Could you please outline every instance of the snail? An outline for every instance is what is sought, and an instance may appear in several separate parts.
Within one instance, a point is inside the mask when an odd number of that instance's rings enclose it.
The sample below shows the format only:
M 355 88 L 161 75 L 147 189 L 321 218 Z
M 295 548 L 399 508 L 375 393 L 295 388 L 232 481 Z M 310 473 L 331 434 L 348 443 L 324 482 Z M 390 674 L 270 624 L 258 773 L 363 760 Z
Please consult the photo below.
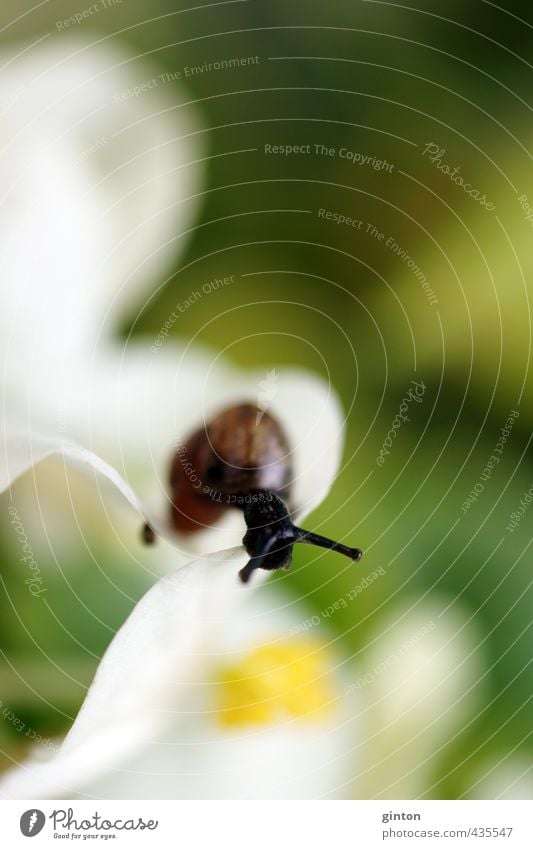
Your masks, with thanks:
M 250 559 L 239 575 L 243 583 L 247 583 L 254 569 L 276 570 L 290 567 L 294 543 L 307 543 L 339 552 L 357 563 L 362 557 L 361 549 L 352 548 L 296 526 L 292 523 L 289 512 L 292 473 L 290 444 L 282 426 L 274 416 L 251 403 L 241 403 L 226 409 L 176 448 L 172 460 L 170 474 L 171 525 L 178 533 L 188 535 L 216 522 L 229 509 L 242 509 L 247 529 L 242 541 Z M 153 530 L 146 524 L 143 532 L 144 542 L 151 543 L 156 539 Z

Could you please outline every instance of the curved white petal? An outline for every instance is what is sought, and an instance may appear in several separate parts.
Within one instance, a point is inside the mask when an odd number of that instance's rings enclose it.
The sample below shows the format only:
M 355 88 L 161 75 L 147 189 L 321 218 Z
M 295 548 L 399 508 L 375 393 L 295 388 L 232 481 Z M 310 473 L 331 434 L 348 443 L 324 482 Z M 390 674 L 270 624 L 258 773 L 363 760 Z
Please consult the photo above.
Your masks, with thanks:
M 201 150 L 195 114 L 185 105 L 179 82 L 163 85 L 158 70 L 116 44 L 91 42 L 62 34 L 28 50 L 25 45 L 0 52 L 0 102 L 2 106 L 2 152 L 0 158 L 0 259 L 2 267 L 0 306 L 0 359 L 5 365 L 5 376 L 32 383 L 33 395 L 38 394 L 46 376 L 46 392 L 64 384 L 66 375 L 86 360 L 102 330 L 109 334 L 126 314 L 133 317 L 171 268 L 171 261 L 179 254 L 196 212 L 196 200 L 186 200 L 199 192 Z M 158 84 L 137 93 L 137 85 L 155 80 Z
M 134 491 L 115 469 L 93 452 L 65 439 L 19 433 L 14 435 L 7 435 L 4 440 L 3 453 L 0 457 L 0 493 L 5 491 L 23 474 L 46 459 L 52 457 L 62 458 L 65 463 L 72 464 L 95 477 L 101 476 L 109 481 L 140 515 L 147 518 L 140 501 Z
M 213 714 L 213 684 L 184 693 L 186 712 L 176 716 L 163 738 L 137 748 L 124 760 L 92 781 L 79 786 L 80 796 L 102 798 L 219 799 L 311 799 L 351 797 L 353 776 L 358 772 L 357 744 L 361 738 L 358 698 L 356 692 L 346 695 L 347 685 L 355 676 L 351 663 L 341 656 L 336 643 L 324 646 L 329 634 L 319 626 L 312 634 L 294 636 L 294 625 L 310 620 L 311 612 L 298 602 L 291 601 L 268 583 L 246 600 L 217 644 L 216 664 L 232 663 L 240 656 L 261 645 L 304 639 L 310 651 L 320 646 L 324 656 L 324 671 L 331 689 L 332 701 L 324 714 L 303 719 L 282 716 L 267 725 L 250 724 L 234 728 L 222 728 Z
M 299 370 L 279 370 L 279 390 L 269 407 L 272 413 L 278 417 L 288 434 L 291 447 L 294 476 L 292 484 L 292 497 L 295 515 L 298 521 L 318 506 L 328 494 L 338 472 L 343 447 L 345 416 L 335 391 L 332 386 L 313 374 Z
M 137 341 L 128 348 L 112 370 L 110 357 L 104 364 L 105 372 L 103 380 L 97 377 L 91 389 L 86 415 L 75 434 L 81 438 L 88 421 L 92 425 L 91 443 L 117 463 L 120 454 L 128 479 L 135 461 L 139 469 L 138 486 L 151 480 L 150 493 L 151 503 L 158 506 L 159 515 L 163 515 L 168 506 L 168 473 L 173 449 L 204 421 L 208 422 L 224 408 L 243 401 L 257 402 L 258 388 L 264 373 L 230 369 L 210 352 L 170 345 L 156 357 L 149 358 L 147 345 Z M 295 515 L 298 521 L 320 503 L 329 491 L 338 470 L 342 450 L 344 426 L 343 414 L 335 392 L 322 379 L 303 371 L 279 369 L 276 396 L 269 407 L 287 432 L 291 449 L 288 460 L 293 466 L 292 496 Z M 244 527 L 238 513 L 231 513 L 220 528 L 207 529 L 189 541 L 193 550 L 202 551 L 235 545 L 234 533 L 242 534 Z M 141 473 L 142 459 L 146 470 Z
M 155 741 L 132 748 L 127 758 L 117 759 L 111 768 L 87 782 L 77 782 L 79 797 L 147 799 L 208 799 L 241 800 L 351 798 L 353 776 L 357 773 L 357 758 L 353 753 L 357 743 L 358 714 L 351 695 L 325 719 L 316 723 L 293 719 L 263 727 L 250 727 L 230 732 L 215 727 L 209 717 L 194 713 L 194 705 L 188 705 L 188 714 L 177 718 L 167 732 Z
M 176 690 L 175 675 L 192 674 L 204 638 L 215 631 L 212 610 L 218 610 L 219 623 L 232 614 L 234 601 L 243 593 L 236 574 L 248 558 L 241 548 L 231 554 L 230 562 L 214 570 L 212 559 L 203 558 L 177 571 L 154 587 L 141 601 L 108 650 L 81 713 L 59 754 L 50 763 L 25 765 L 6 777 L 0 792 L 16 796 L 20 791 L 35 796 L 57 793 L 58 780 L 65 782 L 85 765 L 88 777 L 139 745 L 155 729 L 165 707 L 164 694 Z M 0 489 L 5 489 L 28 468 L 54 455 L 107 479 L 141 516 L 146 518 L 161 532 L 157 517 L 140 499 L 128 481 L 107 458 L 113 454 L 121 455 L 117 465 L 135 475 L 134 460 L 140 458 L 140 466 L 152 465 L 153 479 L 164 481 L 155 459 L 163 446 L 171 452 L 176 439 L 186 437 L 179 427 L 194 426 L 228 404 L 256 398 L 259 375 L 228 370 L 224 365 L 212 388 L 205 376 L 215 374 L 203 361 L 169 346 L 166 358 L 149 361 L 142 343 L 123 357 L 115 351 L 115 371 L 107 359 L 102 380 L 95 378 L 64 411 L 68 429 L 87 427 L 90 447 L 101 442 L 102 455 L 58 435 L 38 436 L 32 430 L 6 437 L 0 459 Z M 295 493 L 301 493 L 295 512 L 297 520 L 327 492 L 336 471 L 341 448 L 342 420 L 336 398 L 322 381 L 304 373 L 288 371 L 279 373 L 277 397 L 270 407 L 288 430 L 295 476 Z M 237 510 L 228 517 L 235 523 L 229 535 L 232 544 L 242 539 L 243 519 Z M 142 681 L 135 666 L 141 656 L 144 660 Z M 20 783 L 32 790 L 19 791 Z M 169 494 L 161 493 L 163 505 Z M 37 783 L 29 784 L 30 774 Z
M 242 547 L 196 560 L 176 570 L 155 584 L 141 600 L 116 635 L 103 657 L 84 703 L 72 728 L 59 750 L 46 760 L 36 757 L 4 775 L 0 781 L 0 796 L 4 798 L 43 798 L 47 796 L 64 796 L 102 772 L 145 743 L 172 719 L 174 707 L 184 689 L 193 684 L 204 661 L 204 654 L 214 627 L 228 628 L 238 602 L 247 590 L 238 582 L 237 573 L 248 558 Z
M 351 780 L 355 770 L 353 753 L 359 724 L 355 698 L 343 696 L 342 679 L 348 676 L 341 659 L 333 648 L 331 674 L 337 683 L 330 712 L 313 722 L 287 719 L 268 727 L 222 730 L 213 723 L 208 703 L 213 686 L 205 677 L 205 667 L 266 641 L 291 639 L 291 627 L 307 615 L 296 605 L 285 605 L 285 600 L 270 589 L 255 594 L 251 605 L 248 591 L 236 582 L 236 572 L 247 556 L 240 549 L 195 561 L 164 578 L 145 595 L 114 639 L 103 658 L 80 713 L 60 749 L 46 760 L 30 760 L 0 779 L 0 795 L 6 798 L 72 797 L 73 793 L 101 798 L 295 798 L 349 797 Z M 247 607 L 238 611 L 239 598 L 247 597 Z M 214 624 L 222 635 L 218 643 L 214 638 Z
M 122 459 L 124 473 L 130 475 L 136 468 L 139 487 L 149 479 L 157 483 L 161 501 L 168 497 L 167 480 L 171 457 L 175 446 L 187 439 L 188 435 L 228 406 L 245 401 L 258 403 L 265 372 L 237 369 L 208 349 L 169 342 L 154 356 L 150 340 L 138 339 L 129 342 L 123 351 L 112 345 L 96 360 L 86 383 L 78 386 L 76 394 L 59 415 L 73 437 L 104 454 L 112 463 Z M 290 452 L 287 459 L 293 469 L 291 500 L 299 517 L 315 508 L 326 496 L 337 474 L 343 445 L 344 415 L 335 391 L 320 377 L 302 370 L 283 368 L 276 372 L 275 396 L 265 407 L 278 418 L 289 438 Z
M 35 421 L 36 439 L 28 428 L 15 444 L 12 440 L 0 456 L 0 492 L 20 473 L 18 457 L 10 461 L 9 452 L 16 444 L 18 456 L 22 450 L 26 469 L 42 458 L 47 439 L 59 448 L 72 443 L 86 447 L 97 469 L 95 455 L 115 470 L 116 487 L 162 536 L 173 535 L 168 526 L 170 507 L 168 481 L 171 458 L 176 444 L 227 406 L 243 401 L 257 402 L 263 372 L 245 372 L 231 367 L 208 350 L 169 343 L 155 355 L 151 352 L 151 342 L 140 339 L 130 343 L 122 350 L 117 346 L 109 346 L 95 359 L 91 373 L 70 392 L 50 400 L 49 421 Z M 276 382 L 276 396 L 269 405 L 270 412 L 277 416 L 288 434 L 291 450 L 288 459 L 294 472 L 292 501 L 295 519 L 299 521 L 325 497 L 335 478 L 341 454 L 344 423 L 341 409 L 334 391 L 320 378 L 302 371 L 279 369 Z M 237 510 L 230 510 L 218 524 L 185 538 L 174 537 L 174 543 L 188 552 L 199 553 L 224 549 L 240 542 L 245 530 L 242 514 Z M 31 405 L 17 420 L 32 419 Z M 57 421 L 61 424 L 61 439 L 57 434 Z M 18 432 L 13 425 L 7 435 Z

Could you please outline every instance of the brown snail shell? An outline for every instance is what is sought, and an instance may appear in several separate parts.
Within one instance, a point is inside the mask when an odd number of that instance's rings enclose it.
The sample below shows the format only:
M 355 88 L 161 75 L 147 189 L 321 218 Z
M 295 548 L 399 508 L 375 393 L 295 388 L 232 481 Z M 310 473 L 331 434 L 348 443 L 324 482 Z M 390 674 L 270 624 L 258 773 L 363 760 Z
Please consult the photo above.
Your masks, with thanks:
M 216 523 L 227 509 L 242 505 L 244 497 L 254 491 L 267 490 L 288 500 L 292 470 L 288 438 L 278 420 L 271 414 L 250 403 L 241 403 L 226 409 L 190 436 L 185 443 L 178 445 L 172 460 L 170 476 L 171 520 L 173 528 L 180 533 L 189 534 Z

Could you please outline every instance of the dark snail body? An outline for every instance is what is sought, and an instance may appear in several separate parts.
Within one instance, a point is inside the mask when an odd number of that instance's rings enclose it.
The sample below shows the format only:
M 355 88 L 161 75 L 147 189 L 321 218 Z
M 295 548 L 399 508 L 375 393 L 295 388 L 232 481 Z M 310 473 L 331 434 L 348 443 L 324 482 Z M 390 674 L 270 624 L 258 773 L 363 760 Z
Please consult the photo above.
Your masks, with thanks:
M 191 435 L 185 444 L 178 446 L 172 460 L 170 478 L 172 527 L 181 534 L 190 534 L 215 523 L 229 508 L 243 510 L 247 531 L 242 542 L 251 559 L 239 574 L 243 582 L 247 582 L 255 568 L 274 570 L 290 566 L 294 544 L 298 542 L 311 544 L 337 551 L 357 562 L 361 557 L 362 552 L 296 527 L 291 521 L 286 504 L 290 502 L 290 485 L 292 474 L 289 442 L 280 424 L 272 415 L 249 403 L 241 403 L 225 410 L 209 423 Z M 155 541 L 152 529 L 147 525 L 143 533 L 144 540 L 148 543 Z
M 255 493 L 243 511 L 248 530 L 243 539 L 244 546 L 251 559 L 239 574 L 245 584 L 253 571 L 257 568 L 272 570 L 289 567 L 292 561 L 293 545 L 297 543 L 306 543 L 336 551 L 355 561 L 361 560 L 362 553 L 359 549 L 347 547 L 339 543 L 295 526 L 291 520 L 285 504 L 279 497 L 267 491 Z

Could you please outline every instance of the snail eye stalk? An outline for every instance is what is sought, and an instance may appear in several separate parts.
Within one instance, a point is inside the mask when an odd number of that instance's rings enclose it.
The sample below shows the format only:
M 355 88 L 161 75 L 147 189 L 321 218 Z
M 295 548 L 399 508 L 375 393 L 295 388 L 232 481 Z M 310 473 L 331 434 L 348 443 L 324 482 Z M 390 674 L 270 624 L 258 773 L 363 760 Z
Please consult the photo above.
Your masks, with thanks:
M 244 517 L 248 529 L 243 539 L 243 544 L 251 559 L 239 573 L 242 583 L 247 583 L 253 571 L 258 568 L 273 570 L 289 567 L 291 563 L 294 543 L 306 543 L 338 552 L 355 562 L 361 560 L 362 552 L 359 548 L 351 548 L 333 540 L 295 526 L 290 519 L 286 506 L 280 498 L 268 490 L 260 490 L 248 494 L 249 500 L 244 509 Z

